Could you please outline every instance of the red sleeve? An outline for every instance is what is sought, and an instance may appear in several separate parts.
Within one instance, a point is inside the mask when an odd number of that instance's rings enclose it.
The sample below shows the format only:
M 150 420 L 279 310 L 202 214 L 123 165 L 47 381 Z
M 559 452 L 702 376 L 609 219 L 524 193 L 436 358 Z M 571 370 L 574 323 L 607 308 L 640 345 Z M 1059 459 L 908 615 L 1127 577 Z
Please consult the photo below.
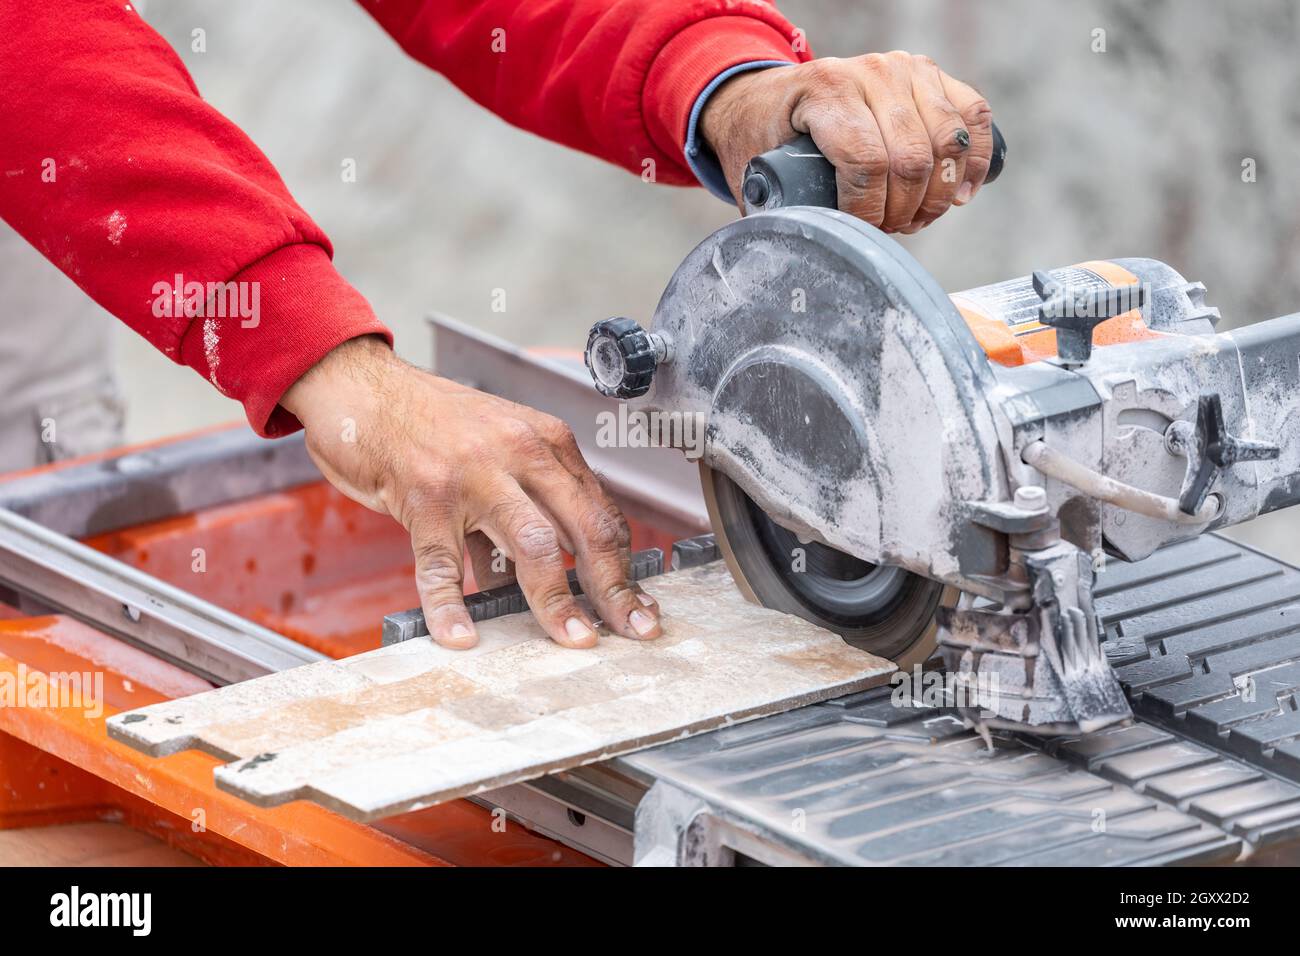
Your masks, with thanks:
M 402 0 L 360 0 L 365 7 L 410 55 L 445 75 L 469 96 L 511 123 L 555 141 L 595 155 L 640 174 L 645 159 L 654 159 L 656 181 L 673 184 L 696 183 L 682 153 L 690 112 L 699 95 L 713 78 L 733 65 L 760 60 L 802 61 L 812 58 L 796 29 L 765 0 Z
M 390 337 L 362 296 L 333 269 L 329 239 L 295 202 L 269 161 L 239 129 L 202 100 L 175 52 L 122 0 L 64 0 L 58 3 L 0 0 L 0 215 L 94 299 L 178 363 L 190 365 L 243 405 L 253 426 L 268 437 L 294 430 L 299 423 L 276 404 L 288 386 L 337 343 L 370 332 Z

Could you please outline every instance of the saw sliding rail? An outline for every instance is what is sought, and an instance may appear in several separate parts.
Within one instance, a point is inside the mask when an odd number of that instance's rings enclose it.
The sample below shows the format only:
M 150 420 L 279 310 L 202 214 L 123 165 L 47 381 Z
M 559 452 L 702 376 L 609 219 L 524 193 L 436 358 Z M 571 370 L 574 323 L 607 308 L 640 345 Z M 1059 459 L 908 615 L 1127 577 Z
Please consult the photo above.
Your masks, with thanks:
M 233 683 L 303 664 L 328 659 L 323 655 L 8 510 L 0 507 L 0 584 L 55 611 L 62 612 L 159 656 L 217 684 Z

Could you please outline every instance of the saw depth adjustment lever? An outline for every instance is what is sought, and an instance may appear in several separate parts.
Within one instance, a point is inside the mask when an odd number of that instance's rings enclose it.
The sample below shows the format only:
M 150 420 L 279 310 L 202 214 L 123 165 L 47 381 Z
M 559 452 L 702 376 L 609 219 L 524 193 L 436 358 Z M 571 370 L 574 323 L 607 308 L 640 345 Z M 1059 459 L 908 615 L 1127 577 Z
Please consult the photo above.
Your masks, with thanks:
M 803 134 L 787 143 L 754 157 L 746 166 L 742 182 L 743 211 L 745 215 L 767 210 L 803 205 L 838 209 L 838 195 L 835 166 L 826 159 L 810 134 Z M 992 123 L 993 153 L 983 184 L 990 184 L 998 178 L 1004 166 L 1007 144 L 998 126 Z

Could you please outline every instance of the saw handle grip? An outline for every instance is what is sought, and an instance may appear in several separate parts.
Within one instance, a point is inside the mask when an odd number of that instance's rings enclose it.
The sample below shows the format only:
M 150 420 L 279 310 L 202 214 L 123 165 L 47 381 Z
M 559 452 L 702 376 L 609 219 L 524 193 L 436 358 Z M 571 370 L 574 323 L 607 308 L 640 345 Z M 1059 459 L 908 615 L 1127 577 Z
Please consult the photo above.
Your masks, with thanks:
M 810 134 L 804 134 L 778 147 L 753 158 L 746 166 L 742 187 L 744 214 L 796 205 L 820 206 L 834 209 L 838 207 L 835 167 L 822 155 Z M 1002 172 L 1007 148 L 1005 139 L 997 125 L 992 124 L 993 152 L 984 184 L 992 183 Z

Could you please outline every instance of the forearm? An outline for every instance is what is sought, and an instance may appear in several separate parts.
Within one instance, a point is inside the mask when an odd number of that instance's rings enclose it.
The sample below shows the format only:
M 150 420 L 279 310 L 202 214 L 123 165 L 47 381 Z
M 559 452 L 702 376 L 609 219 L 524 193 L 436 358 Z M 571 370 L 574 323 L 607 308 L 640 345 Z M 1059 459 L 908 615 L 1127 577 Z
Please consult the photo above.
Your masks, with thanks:
M 294 201 L 268 160 L 239 129 L 202 100 L 174 51 L 125 4 L 99 0 L 46 4 L 0 0 L 0 170 L 0 216 L 104 307 L 177 362 L 190 365 L 228 395 L 243 402 L 253 426 L 270 435 L 290 430 L 297 424 L 276 406 L 281 393 L 335 344 L 360 334 L 385 332 L 362 297 L 332 268 L 330 241 Z M 224 299 L 257 306 L 257 315 L 230 312 L 220 299 L 228 288 L 236 294 Z
M 555 141 L 592 154 L 662 183 L 683 184 L 696 182 L 683 151 L 691 111 L 703 90 L 722 72 L 738 64 L 759 61 L 800 61 L 810 58 L 796 29 L 766 0 L 534 0 L 461 0 L 457 2 L 361 0 L 362 4 L 412 57 L 444 74 L 472 98 L 511 123 Z

